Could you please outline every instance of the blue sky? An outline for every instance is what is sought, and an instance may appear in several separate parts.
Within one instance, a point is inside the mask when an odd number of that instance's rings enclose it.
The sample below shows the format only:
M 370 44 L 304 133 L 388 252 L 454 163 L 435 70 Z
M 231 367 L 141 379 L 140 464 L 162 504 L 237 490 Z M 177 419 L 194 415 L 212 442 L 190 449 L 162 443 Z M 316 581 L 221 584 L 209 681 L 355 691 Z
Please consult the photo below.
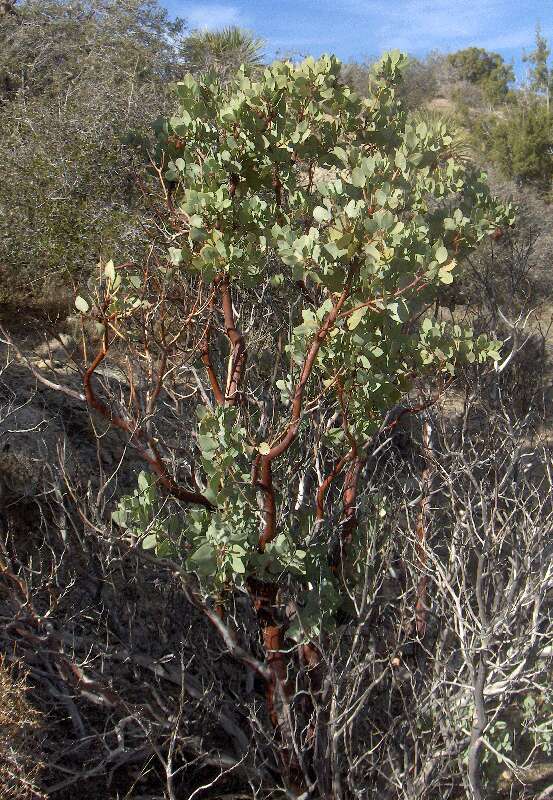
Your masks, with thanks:
M 164 0 L 171 13 L 185 18 L 191 27 L 215 29 L 235 24 L 252 30 L 267 42 L 267 57 L 289 52 L 318 55 L 324 52 L 333 52 L 343 60 L 371 57 L 391 48 L 399 48 L 421 57 L 432 50 L 450 51 L 474 45 L 501 53 L 507 61 L 514 61 L 518 76 L 522 78 L 521 54 L 532 47 L 536 22 L 541 22 L 542 32 L 553 42 L 553 0 L 256 0 Z

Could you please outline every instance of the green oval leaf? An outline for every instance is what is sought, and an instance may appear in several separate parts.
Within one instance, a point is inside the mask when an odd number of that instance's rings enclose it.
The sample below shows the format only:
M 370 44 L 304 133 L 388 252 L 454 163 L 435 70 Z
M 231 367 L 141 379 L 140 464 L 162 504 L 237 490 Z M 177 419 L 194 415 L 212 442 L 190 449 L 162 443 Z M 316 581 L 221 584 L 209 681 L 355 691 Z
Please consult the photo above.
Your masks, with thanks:
M 90 307 L 87 301 L 81 296 L 77 296 L 75 300 L 75 306 L 77 310 L 84 314 L 89 311 Z

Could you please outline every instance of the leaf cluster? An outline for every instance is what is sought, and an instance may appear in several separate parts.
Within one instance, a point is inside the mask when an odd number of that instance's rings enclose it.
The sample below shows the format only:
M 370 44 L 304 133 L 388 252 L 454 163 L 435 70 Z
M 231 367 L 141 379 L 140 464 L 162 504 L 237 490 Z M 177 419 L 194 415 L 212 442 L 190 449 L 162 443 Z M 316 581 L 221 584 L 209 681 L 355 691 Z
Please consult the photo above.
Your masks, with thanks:
M 179 107 L 173 116 L 157 121 L 158 163 L 174 214 L 167 229 L 167 268 L 177 281 L 199 281 L 216 298 L 223 284 L 231 289 L 236 303 L 242 304 L 253 291 L 259 299 L 282 295 L 283 306 L 290 302 L 292 285 L 305 287 L 290 310 L 290 332 L 280 371 L 272 377 L 252 364 L 244 379 L 244 404 L 205 405 L 198 410 L 196 483 L 215 510 L 192 510 L 186 514 L 186 529 L 192 550 L 185 563 L 218 592 L 253 575 L 272 582 L 285 574 L 300 577 L 314 587 L 334 586 L 335 579 L 329 571 L 327 544 L 316 540 L 313 509 L 278 515 L 278 529 L 263 549 L 257 544 L 266 517 L 263 496 L 269 490 L 256 482 L 257 464 L 267 463 L 289 427 L 297 425 L 281 462 L 273 467 L 273 489 L 290 509 L 290 489 L 284 477 L 293 458 L 310 465 L 312 446 L 325 463 L 345 457 L 350 449 L 360 454 L 380 428 L 387 412 L 419 382 L 435 379 L 440 373 L 453 376 L 457 362 L 497 360 L 499 342 L 438 321 L 429 314 L 441 289 L 455 280 L 458 263 L 488 234 L 512 222 L 512 210 L 491 197 L 484 177 L 456 155 L 452 137 L 444 121 L 411 121 L 402 106 L 398 91 L 407 59 L 396 50 L 371 67 L 368 97 L 360 97 L 341 81 L 341 65 L 334 57 L 275 63 L 254 77 L 243 68 L 233 80 L 221 80 L 211 72 L 198 81 L 190 75 L 176 85 Z M 134 313 L 129 305 L 114 310 L 118 326 L 130 326 Z M 252 328 L 275 308 L 264 300 L 252 317 Z M 300 386 L 302 395 L 301 416 L 289 422 Z M 338 422 L 327 431 L 322 421 L 327 414 Z M 271 405 L 271 424 L 261 421 L 269 401 Z M 256 394 L 262 399 L 255 404 L 246 399 Z M 127 289 L 117 289 L 122 303 Z

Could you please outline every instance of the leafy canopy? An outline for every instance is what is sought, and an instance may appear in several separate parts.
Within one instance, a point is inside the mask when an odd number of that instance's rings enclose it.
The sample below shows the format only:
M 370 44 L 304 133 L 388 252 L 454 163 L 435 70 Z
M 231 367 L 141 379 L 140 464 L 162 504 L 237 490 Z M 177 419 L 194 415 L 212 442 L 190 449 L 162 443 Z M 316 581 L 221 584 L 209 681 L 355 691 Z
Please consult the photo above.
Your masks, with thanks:
M 548 188 L 553 177 L 553 121 L 544 103 L 534 99 L 514 107 L 507 119 L 493 120 L 486 138 L 489 154 L 507 177 L 523 182 L 531 181 Z
M 549 45 L 542 33 L 539 24 L 536 28 L 535 41 L 535 49 L 523 57 L 523 60 L 530 65 L 530 88 L 536 92 L 545 94 L 549 98 L 553 76 L 552 71 L 548 63 L 551 52 Z
M 448 55 L 448 61 L 457 73 L 460 79 L 465 80 L 480 87 L 490 102 L 498 102 L 505 98 L 509 88 L 509 84 L 514 80 L 514 73 L 512 67 L 506 64 L 500 54 L 489 52 L 484 49 L 475 47 L 470 47 Z
M 213 591 L 221 591 L 252 576 L 273 581 L 285 574 L 316 588 L 330 608 L 337 597 L 336 578 L 328 563 L 329 544 L 318 536 L 313 495 L 296 510 L 286 475 L 291 460 L 315 471 L 315 462 L 330 466 L 341 458 L 362 460 L 389 410 L 419 382 L 453 375 L 459 358 L 472 362 L 498 358 L 498 344 L 456 325 L 451 327 L 429 315 L 441 287 L 454 282 L 458 263 L 485 235 L 510 222 L 511 212 L 491 198 L 484 177 L 452 153 L 452 139 L 444 123 L 409 122 L 396 96 L 406 58 L 392 51 L 371 69 L 368 98 L 360 98 L 340 81 L 340 64 L 334 57 L 275 63 L 254 80 L 243 70 L 226 86 L 209 75 L 199 82 L 188 76 L 176 86 L 181 106 L 173 117 L 158 122 L 159 158 L 173 213 L 163 281 L 199 281 L 216 294 L 225 286 L 233 291 L 235 304 L 255 290 L 269 313 L 280 295 L 290 305 L 292 327 L 280 370 L 272 374 L 253 367 L 240 373 L 240 390 L 198 407 L 195 440 L 197 459 L 196 479 L 212 507 L 189 510 L 184 530 L 191 549 L 187 564 Z M 108 300 L 114 326 L 131 326 L 144 305 L 156 301 L 145 289 L 139 299 L 129 277 L 112 282 Z M 287 513 L 273 513 L 273 528 L 264 537 L 271 511 L 259 497 L 268 493 L 254 476 L 264 469 L 271 474 L 271 492 Z M 238 368 L 231 348 L 229 374 Z M 276 333 L 268 348 L 277 351 Z
M 104 0 L 100 2 L 56 0 L 27 0 L 17 6 L 17 13 L 0 20 L 0 160 L 5 180 L 0 181 L 0 263 L 3 269 L 0 290 L 1 301 L 40 303 L 63 295 L 70 275 L 89 275 L 99 254 L 117 249 L 132 257 L 143 247 L 144 211 L 132 178 L 140 155 L 128 143 L 129 134 L 147 135 L 153 114 L 163 112 L 167 83 L 177 62 L 175 41 L 180 37 L 180 24 L 171 22 L 154 0 Z

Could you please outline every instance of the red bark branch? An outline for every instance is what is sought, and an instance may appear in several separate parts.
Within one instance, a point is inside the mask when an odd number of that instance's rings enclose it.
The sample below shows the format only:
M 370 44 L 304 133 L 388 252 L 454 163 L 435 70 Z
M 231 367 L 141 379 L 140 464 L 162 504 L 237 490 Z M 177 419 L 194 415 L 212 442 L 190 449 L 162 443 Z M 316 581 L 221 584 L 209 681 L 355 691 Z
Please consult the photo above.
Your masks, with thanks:
M 349 317 L 355 312 L 364 308 L 369 308 L 378 313 L 383 313 L 386 309 L 374 304 L 379 298 L 373 298 L 373 299 L 365 302 L 340 314 L 340 318 L 345 318 Z M 423 276 L 416 276 L 414 280 L 411 283 L 400 289 L 390 296 L 390 299 L 396 299 L 411 289 L 416 288 L 418 293 L 428 286 L 428 282 L 420 283 Z
M 350 544 L 357 525 L 357 501 L 358 485 L 360 474 L 365 462 L 364 458 L 356 456 L 347 471 L 344 482 L 343 497 L 343 517 L 341 525 L 341 538 L 343 546 L 347 546 Z
M 226 275 L 219 283 L 226 334 L 231 344 L 231 348 L 225 396 L 224 401 L 230 405 L 236 405 L 240 397 L 239 393 L 247 358 L 247 353 L 243 335 L 236 327 L 229 279 Z
M 286 432 L 281 440 L 271 448 L 268 454 L 262 457 L 261 466 L 263 476 L 264 464 L 268 464 L 285 452 L 291 445 L 296 438 L 301 418 L 305 388 L 312 372 L 319 350 L 336 321 L 340 312 L 350 293 L 354 267 L 352 267 L 344 288 L 336 303 L 328 314 L 314 338 L 310 347 L 294 392 L 292 404 L 292 413 Z M 259 541 L 259 549 L 264 550 L 265 546 L 276 536 L 276 505 L 274 501 L 274 493 L 270 469 L 266 474 L 268 478 L 264 488 L 265 496 L 269 500 L 264 504 L 265 514 L 265 526 Z
M 326 493 L 332 482 L 340 473 L 348 461 L 350 461 L 353 456 L 353 449 L 350 452 L 337 461 L 331 472 L 321 483 L 318 488 L 316 498 L 316 520 L 322 520 L 324 517 L 324 504 Z
M 275 618 L 274 609 L 277 599 L 278 587 L 276 583 L 263 581 L 249 576 L 247 584 L 261 630 L 266 658 L 266 662 L 271 673 L 271 680 L 267 682 L 267 703 L 269 712 L 273 725 L 278 729 L 280 722 L 275 703 L 275 690 L 279 690 L 283 699 L 287 699 L 289 695 L 289 687 L 287 683 L 287 662 L 284 650 L 284 635 L 283 626 L 279 624 Z
M 351 543 L 357 526 L 357 499 L 359 479 L 363 467 L 366 461 L 366 457 L 361 457 L 353 453 L 351 463 L 344 478 L 343 495 L 342 501 L 343 505 L 343 510 L 340 528 L 339 550 L 331 552 L 329 560 L 331 569 L 336 576 L 338 576 L 340 566 L 344 559 L 344 554 Z
M 441 389 L 431 398 L 429 400 L 422 403 L 417 406 L 413 406 L 402 409 L 395 419 L 387 425 L 385 426 L 384 430 L 391 430 L 396 427 L 401 419 L 408 414 L 417 414 L 428 409 L 437 403 L 440 398 L 453 381 L 453 378 L 448 378 Z
M 286 433 L 279 443 L 274 445 L 264 459 L 271 461 L 278 457 L 287 450 L 296 437 L 300 422 L 305 388 L 308 381 L 321 346 L 332 328 L 350 292 L 350 281 L 347 285 L 334 307 L 329 313 L 315 336 L 308 353 L 301 372 L 300 377 L 295 389 L 292 404 L 292 415 Z
M 198 345 L 202 361 L 206 369 L 215 400 L 218 405 L 224 405 L 224 395 L 220 387 L 219 382 L 212 363 L 209 345 L 211 326 L 209 322 L 208 323 Z
M 261 462 L 261 475 L 257 483 L 263 494 L 264 529 L 258 543 L 259 552 L 263 552 L 267 544 L 275 538 L 276 534 L 276 506 L 274 490 L 272 479 L 272 472 L 271 461 L 265 458 Z
M 97 411 L 114 426 L 130 434 L 131 440 L 143 459 L 148 463 L 163 485 L 172 496 L 186 503 L 199 505 L 211 510 L 215 508 L 211 502 L 199 492 L 191 492 L 178 485 L 168 473 L 152 438 L 147 436 L 136 424 L 114 413 L 95 393 L 92 384 L 92 377 L 97 369 L 106 357 L 109 350 L 110 344 L 105 337 L 103 345 L 86 371 L 83 378 L 83 383 L 86 401 L 89 407 Z

